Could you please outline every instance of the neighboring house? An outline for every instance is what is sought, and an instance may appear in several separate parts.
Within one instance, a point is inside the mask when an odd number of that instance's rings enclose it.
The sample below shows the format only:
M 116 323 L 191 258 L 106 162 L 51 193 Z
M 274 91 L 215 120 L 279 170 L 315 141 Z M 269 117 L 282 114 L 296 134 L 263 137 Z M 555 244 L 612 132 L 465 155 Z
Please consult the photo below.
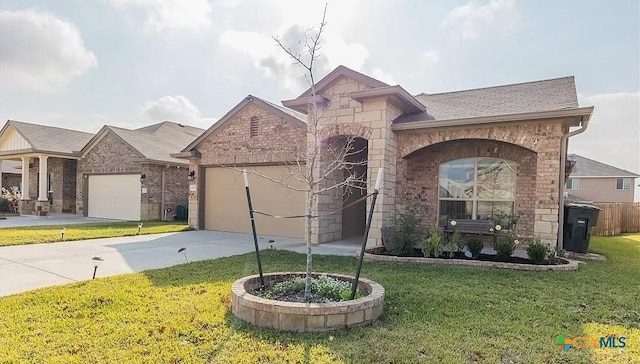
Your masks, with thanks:
M 381 244 L 381 229 L 395 213 L 411 209 L 418 212 L 425 223 L 432 226 L 443 225 L 450 219 L 487 219 L 499 213 L 520 215 L 517 234 L 529 237 L 536 235 L 553 246 L 557 244 L 563 217 L 563 194 L 566 146 L 570 128 L 577 133 L 585 129 L 594 107 L 579 108 L 573 77 L 447 93 L 411 95 L 400 86 L 391 86 L 341 65 L 317 83 L 315 96 L 308 90 L 295 99 L 283 101 L 284 108 L 250 96 L 235 107 L 222 119 L 175 156 L 188 159 L 194 176 L 189 197 L 189 223 L 194 228 L 249 232 L 240 168 L 257 169 L 277 180 L 287 176 L 285 164 L 303 163 L 308 136 L 305 132 L 305 118 L 313 99 L 320 105 L 319 122 L 323 143 L 350 135 L 363 150 L 361 157 L 366 160 L 367 191 L 372 192 L 379 166 L 384 168 L 381 191 L 374 213 L 368 246 Z M 320 216 L 313 224 L 313 243 L 332 241 L 363 232 L 366 212 L 366 205 L 336 213 L 328 214 L 349 203 L 337 194 L 321 196 L 315 215 Z M 261 189 L 252 193 L 254 208 L 280 215 L 304 215 L 304 194 L 288 192 L 278 183 L 258 183 L 255 176 L 253 185 Z M 258 231 L 264 234 L 302 237 L 303 220 L 276 220 L 258 220 Z
M 81 149 L 91 138 L 93 134 L 73 130 L 27 123 L 9 120 L 0 131 L 0 160 L 21 161 L 21 185 L 22 199 L 20 203 L 20 214 L 31 214 L 41 216 L 47 215 L 51 212 L 61 212 L 75 213 L 76 187 L 76 170 L 78 155 L 74 152 Z
M 22 178 L 21 174 L 21 162 L 17 161 L 7 160 L 0 160 L 0 186 L 10 190 L 12 189 L 16 189 L 20 190 L 21 182 Z
M 0 162 L 20 160 L 22 173 L 20 184 L 23 198 L 20 202 L 20 213 L 42 216 L 52 213 L 75 213 L 87 216 L 129 220 L 172 219 L 178 205 L 187 203 L 188 185 L 188 162 L 171 157 L 169 153 L 179 150 L 202 134 L 203 130 L 171 122 L 165 122 L 133 130 L 105 126 L 96 134 L 54 127 L 26 123 L 9 120 L 0 131 Z
M 634 202 L 635 179 L 640 177 L 640 175 L 574 154 L 569 154 L 567 159 L 575 163 L 565 187 L 567 199 L 578 202 Z
M 77 169 L 76 198 L 76 211 L 86 216 L 130 220 L 170 219 L 174 214 L 178 205 L 186 205 L 188 201 L 188 163 L 170 156 L 171 151 L 179 150 L 193 140 L 205 130 L 167 121 L 139 129 L 131 130 L 105 125 L 80 151 Z

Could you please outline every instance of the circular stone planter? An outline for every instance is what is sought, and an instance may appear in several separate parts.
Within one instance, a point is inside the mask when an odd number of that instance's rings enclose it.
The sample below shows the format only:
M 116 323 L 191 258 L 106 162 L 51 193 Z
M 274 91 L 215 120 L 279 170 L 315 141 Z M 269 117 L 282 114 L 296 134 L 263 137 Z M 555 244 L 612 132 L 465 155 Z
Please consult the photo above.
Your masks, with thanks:
M 422 257 L 405 257 L 385 255 L 379 254 L 385 247 L 375 247 L 377 248 L 368 249 L 364 256 L 365 261 L 387 262 L 410 263 L 426 264 L 445 265 L 470 266 L 487 268 L 510 269 L 515 270 L 538 271 L 574 271 L 578 270 L 578 262 L 573 260 L 562 259 L 567 263 L 555 265 L 542 265 L 487 261 L 459 259 L 426 258 Z
M 260 287 L 260 280 L 259 275 L 253 275 L 236 280 L 232 286 L 232 313 L 238 318 L 255 326 L 275 329 L 284 331 L 307 332 L 323 332 L 353 327 L 370 325 L 380 317 L 383 311 L 385 289 L 379 284 L 367 279 L 360 278 L 358 286 L 364 297 L 353 300 L 330 303 L 301 303 L 280 301 L 262 298 L 248 293 Z M 296 277 L 305 277 L 305 272 L 280 272 L 276 273 L 264 274 L 265 285 L 270 286 L 277 282 Z M 356 278 L 350 276 L 337 274 L 326 274 L 331 277 L 340 280 L 351 282 Z M 312 273 L 315 278 L 319 277 L 321 273 Z

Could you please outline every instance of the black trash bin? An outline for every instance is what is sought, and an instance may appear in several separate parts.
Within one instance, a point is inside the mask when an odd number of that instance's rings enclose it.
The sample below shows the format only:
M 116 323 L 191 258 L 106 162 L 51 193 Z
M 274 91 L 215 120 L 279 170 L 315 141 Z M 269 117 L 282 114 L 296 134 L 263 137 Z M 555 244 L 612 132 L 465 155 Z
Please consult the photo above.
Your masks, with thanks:
M 176 220 L 179 221 L 186 221 L 188 218 L 188 209 L 187 205 L 177 205 L 176 210 Z
M 564 249 L 568 251 L 583 253 L 587 253 L 592 228 L 596 226 L 600 208 L 591 205 L 570 203 L 565 205 L 564 210 L 565 214 L 563 230 L 564 242 Z

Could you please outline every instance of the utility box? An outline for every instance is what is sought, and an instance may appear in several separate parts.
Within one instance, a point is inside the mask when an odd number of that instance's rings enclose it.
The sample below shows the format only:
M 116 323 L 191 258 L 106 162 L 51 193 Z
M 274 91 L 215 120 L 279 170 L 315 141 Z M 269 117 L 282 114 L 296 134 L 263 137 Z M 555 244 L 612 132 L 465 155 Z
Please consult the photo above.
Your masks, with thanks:
M 187 205 L 177 205 L 176 210 L 176 220 L 179 221 L 186 221 L 188 218 L 188 209 Z
M 592 229 L 597 224 L 600 208 L 591 205 L 570 203 L 564 206 L 565 213 L 563 230 L 564 242 L 564 250 L 580 253 L 587 253 Z

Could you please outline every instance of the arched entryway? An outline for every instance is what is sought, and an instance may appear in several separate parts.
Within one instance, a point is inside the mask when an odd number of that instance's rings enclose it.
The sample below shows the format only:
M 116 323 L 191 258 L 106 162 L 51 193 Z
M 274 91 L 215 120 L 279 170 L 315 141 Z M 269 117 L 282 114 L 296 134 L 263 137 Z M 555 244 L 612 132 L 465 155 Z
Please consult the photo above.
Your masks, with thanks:
M 366 139 L 360 138 L 354 138 L 349 152 L 345 159 L 349 163 L 353 163 L 351 170 L 344 170 L 343 173 L 345 180 L 351 176 L 356 178 L 355 185 L 348 189 L 343 197 L 342 226 L 342 238 L 344 239 L 356 236 L 360 236 L 364 234 L 366 222 L 366 199 L 358 200 L 367 195 L 367 173 L 368 143 Z

